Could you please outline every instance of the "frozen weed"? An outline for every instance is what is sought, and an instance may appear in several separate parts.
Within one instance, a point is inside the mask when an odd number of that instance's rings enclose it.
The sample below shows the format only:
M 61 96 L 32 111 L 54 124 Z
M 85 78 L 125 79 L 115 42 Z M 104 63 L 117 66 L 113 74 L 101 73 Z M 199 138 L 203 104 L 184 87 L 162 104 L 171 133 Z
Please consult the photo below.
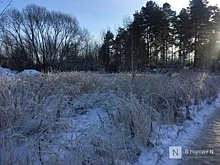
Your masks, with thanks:
M 138 160 L 141 150 L 141 146 L 149 147 L 151 143 L 149 139 L 154 129 L 154 125 L 156 122 L 169 124 L 178 123 L 191 118 L 189 107 L 194 103 L 199 105 L 204 99 L 210 102 L 217 96 L 219 89 L 219 76 L 206 73 L 200 73 L 192 72 L 180 73 L 175 76 L 157 74 L 139 75 L 132 79 L 128 75 L 123 74 L 108 76 L 93 73 L 75 72 L 70 72 L 66 73 L 50 73 L 34 76 L 25 76 L 17 78 L 6 78 L 0 73 L 0 149 L 0 164 L 86 164 L 131 164 Z M 104 110 L 105 115 L 97 113 L 95 118 L 90 119 L 89 124 L 82 123 L 78 125 L 71 122 L 79 117 L 85 116 L 96 109 Z

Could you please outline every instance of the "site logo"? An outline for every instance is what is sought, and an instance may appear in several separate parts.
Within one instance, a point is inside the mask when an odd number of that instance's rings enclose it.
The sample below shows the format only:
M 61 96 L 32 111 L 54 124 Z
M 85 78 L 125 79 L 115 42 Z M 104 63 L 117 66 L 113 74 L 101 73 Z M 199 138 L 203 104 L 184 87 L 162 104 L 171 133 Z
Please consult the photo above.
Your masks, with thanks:
M 172 159 L 181 159 L 182 157 L 182 147 L 180 146 L 170 146 L 169 149 L 169 158 Z

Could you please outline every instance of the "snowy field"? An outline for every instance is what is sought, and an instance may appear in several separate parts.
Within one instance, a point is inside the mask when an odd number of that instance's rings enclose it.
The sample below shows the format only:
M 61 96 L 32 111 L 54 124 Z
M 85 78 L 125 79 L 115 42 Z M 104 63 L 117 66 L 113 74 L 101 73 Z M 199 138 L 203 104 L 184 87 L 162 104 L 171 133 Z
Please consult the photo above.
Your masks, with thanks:
M 115 165 L 131 165 L 178 164 L 179 160 L 169 159 L 169 146 L 180 146 L 184 147 L 199 131 L 205 123 L 206 119 L 213 113 L 220 104 L 219 88 L 220 76 L 206 73 L 191 72 L 187 73 L 181 73 L 174 76 L 155 74 L 138 75 L 133 81 L 130 76 L 125 74 L 105 75 L 94 73 L 75 72 L 67 73 L 51 73 L 43 74 L 33 70 L 26 70 L 20 73 L 14 72 L 8 69 L 0 68 L 0 164 L 37 164 L 46 164 L 61 165 L 65 164 L 84 165 L 89 165 L 93 164 L 98 165 L 108 164 Z

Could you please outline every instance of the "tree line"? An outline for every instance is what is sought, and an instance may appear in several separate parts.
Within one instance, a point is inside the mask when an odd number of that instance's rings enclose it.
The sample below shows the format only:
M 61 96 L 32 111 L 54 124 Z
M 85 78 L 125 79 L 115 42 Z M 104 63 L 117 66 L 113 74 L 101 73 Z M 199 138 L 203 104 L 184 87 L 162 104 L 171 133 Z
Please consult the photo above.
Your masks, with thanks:
M 189 0 L 189 7 L 183 8 L 177 15 L 176 11 L 172 10 L 170 3 L 164 3 L 161 8 L 155 1 L 148 1 L 145 6 L 135 13 L 133 20 L 128 23 L 125 27 L 118 27 L 116 36 L 109 30 L 105 33 L 104 41 L 100 49 L 99 56 L 103 66 L 107 72 L 130 71 L 132 70 L 143 71 L 147 68 L 164 68 L 186 66 L 191 66 L 195 68 L 215 70 L 217 62 L 220 58 L 220 35 L 220 11 L 218 7 L 209 5 L 208 0 Z
M 59 70 L 63 71 L 70 70 L 92 70 L 97 69 L 98 51 L 98 44 L 92 40 L 87 30 L 80 28 L 79 24 L 76 18 L 70 15 L 59 12 L 49 11 L 45 8 L 33 4 L 27 6 L 21 11 L 13 9 L 1 15 L 0 34 L 0 59 L 1 65 L 20 71 L 27 68 L 31 68 L 44 71 L 53 70 Z
M 177 14 L 171 7 L 170 3 L 164 3 L 161 8 L 155 1 L 148 1 L 140 10 L 135 12 L 132 20 L 126 20 L 126 25 L 117 29 L 116 36 L 108 29 L 103 36 L 103 42 L 99 43 L 92 38 L 87 30 L 80 27 L 76 18 L 71 15 L 53 11 L 49 11 L 44 7 L 40 7 L 34 4 L 28 5 L 20 11 L 16 9 L 11 9 L 6 12 L 2 12 L 0 16 L 0 66 L 7 67 L 20 71 L 29 68 L 46 71 L 51 70 L 69 71 L 74 70 L 116 72 L 123 72 L 136 70 L 141 72 L 149 68 L 164 68 L 190 66 L 197 68 L 215 70 L 217 63 L 220 59 L 220 9 L 216 6 L 210 6 L 207 0 L 190 0 L 188 8 L 184 8 Z

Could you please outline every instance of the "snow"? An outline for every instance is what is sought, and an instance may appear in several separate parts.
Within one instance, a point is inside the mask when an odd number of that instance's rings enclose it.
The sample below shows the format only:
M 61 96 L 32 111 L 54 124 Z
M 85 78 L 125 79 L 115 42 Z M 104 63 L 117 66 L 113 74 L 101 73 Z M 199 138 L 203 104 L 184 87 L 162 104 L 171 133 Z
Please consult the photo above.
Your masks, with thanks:
M 187 120 L 183 123 L 178 125 L 170 124 L 172 125 L 160 125 L 160 128 L 158 128 L 158 134 L 153 134 L 151 138 L 152 143 L 155 144 L 153 147 L 147 148 L 142 147 L 142 152 L 138 160 L 134 165 L 163 165 L 165 164 L 174 165 L 178 164 L 179 159 L 169 159 L 169 146 L 182 146 L 182 148 L 186 148 L 189 141 L 197 135 L 206 122 L 206 119 L 212 115 L 220 104 L 220 94 L 217 99 L 211 104 L 204 101 L 198 106 L 193 105 L 190 107 L 190 111 L 192 118 L 191 120 Z M 81 125 L 80 130 L 85 129 L 90 130 L 93 126 L 93 129 L 97 127 L 97 122 L 99 119 L 97 113 L 102 114 L 102 116 L 106 116 L 106 113 L 101 109 L 94 109 L 85 115 L 80 116 L 77 120 L 79 125 Z
M 29 69 L 31 70 L 25 70 L 19 73 L 20 76 L 26 76 L 37 75 L 41 73 L 35 70 Z
M 182 146 L 182 148 L 186 147 L 187 143 L 191 141 L 191 139 L 197 135 L 202 127 L 203 127 L 205 123 L 207 118 L 211 116 L 218 106 L 220 106 L 220 96 L 210 105 L 205 101 L 199 106 L 191 106 L 190 108 L 191 110 L 192 120 L 186 120 L 183 124 L 177 125 L 160 125 L 160 128 L 158 128 L 158 134 L 153 134 L 151 138 L 152 143 L 155 144 L 153 147 L 147 148 L 142 147 L 142 151 L 140 156 L 138 160 L 134 165 L 163 165 L 165 164 L 174 165 L 178 164 L 179 159 L 169 159 L 169 146 Z M 101 114 L 102 117 L 107 117 L 107 115 L 102 108 L 97 109 L 89 109 L 87 114 L 81 115 L 76 119 L 75 124 L 78 125 L 77 132 L 80 133 L 86 132 L 93 132 L 96 128 L 100 126 L 99 118 L 98 114 Z M 72 133 L 67 135 L 63 134 L 62 136 L 69 136 L 73 137 Z M 77 138 L 77 135 L 73 136 Z M 77 106 L 77 104 L 73 106 Z M 67 138 L 70 139 L 72 138 Z
M 186 120 L 183 124 L 178 126 L 174 125 L 163 125 L 159 132 L 160 137 L 157 140 L 158 146 L 154 146 L 150 151 L 146 149 L 143 149 L 143 151 L 138 161 L 135 165 L 157 165 L 155 164 L 162 165 L 167 164 L 172 165 L 176 165 L 181 160 L 177 159 L 170 159 L 169 156 L 169 147 L 172 146 L 180 146 L 183 148 L 181 149 L 187 148 L 187 144 L 196 136 L 197 136 L 201 129 L 205 125 L 207 118 L 209 118 L 215 111 L 220 105 L 220 94 L 218 97 L 211 105 L 206 103 L 206 101 L 202 101 L 204 102 L 198 107 L 194 105 L 190 107 L 192 116 L 192 120 Z
M 0 76 L 1 74 L 5 76 L 16 77 L 18 76 L 16 72 L 9 69 L 0 67 Z
M 194 105 L 191 106 L 190 109 L 192 120 L 187 120 L 183 123 L 178 125 L 170 124 L 163 124 L 159 125 L 157 129 L 151 136 L 151 141 L 154 146 L 148 148 L 142 147 L 141 150 L 142 151 L 137 162 L 133 165 L 156 165 L 154 164 L 163 165 L 165 164 L 174 165 L 178 164 L 179 160 L 177 159 L 169 159 L 169 146 L 181 146 L 184 148 L 191 139 L 196 136 L 204 125 L 206 121 L 220 105 L 220 94 L 217 99 L 211 104 L 207 104 L 205 100 L 199 107 Z M 70 117 L 71 109 L 64 116 L 69 116 L 68 120 L 67 118 L 60 119 L 60 124 L 65 121 L 65 125 L 66 124 L 72 128 L 69 129 L 74 131 L 63 131 L 59 137 L 62 137 L 55 143 L 59 143 L 67 145 L 64 141 L 72 141 L 77 138 L 82 134 L 86 132 L 90 133 L 92 131 L 97 132 L 96 128 L 99 128 L 101 123 L 100 118 L 107 118 L 108 114 L 103 107 L 93 106 L 101 99 L 105 99 L 106 96 L 103 96 L 96 93 L 93 96 L 87 95 L 77 98 L 75 102 L 72 106 L 72 108 L 82 112 L 82 113 L 77 116 L 73 113 Z M 9 69 L 1 68 L 0 66 L 0 74 L 11 77 L 27 76 L 36 75 L 40 74 L 40 72 L 33 70 L 25 70 L 21 73 L 17 73 Z M 66 150 L 55 146 L 53 146 L 54 151 L 59 150 L 60 157 L 64 157 Z M 24 144 L 23 146 L 18 149 L 21 154 L 26 148 Z
M 0 75 L 3 74 L 1 75 L 12 77 L 27 76 L 34 76 L 39 74 L 41 73 L 37 71 L 32 69 L 26 70 L 23 71 L 19 73 L 15 71 L 13 71 L 7 68 L 4 68 L 0 67 Z

